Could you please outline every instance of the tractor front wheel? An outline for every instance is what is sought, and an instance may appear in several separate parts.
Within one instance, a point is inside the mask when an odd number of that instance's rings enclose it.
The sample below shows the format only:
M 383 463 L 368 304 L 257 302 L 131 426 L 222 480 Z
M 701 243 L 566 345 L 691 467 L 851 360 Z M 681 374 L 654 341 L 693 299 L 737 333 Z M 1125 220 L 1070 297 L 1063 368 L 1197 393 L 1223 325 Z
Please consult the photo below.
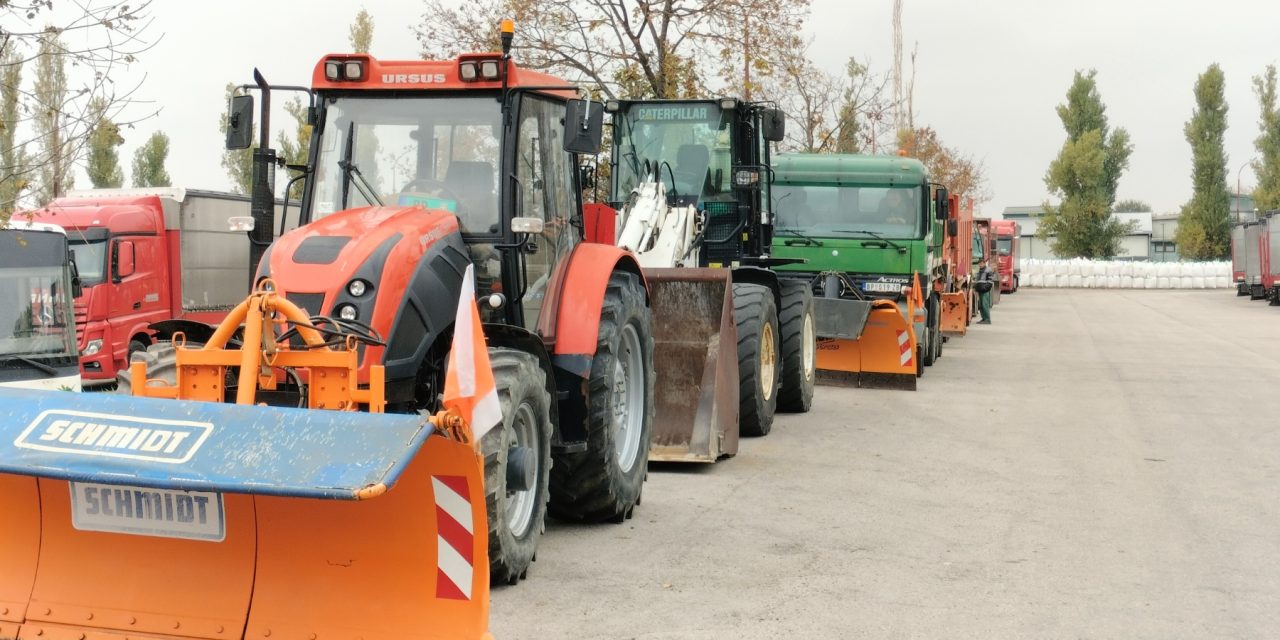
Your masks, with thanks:
M 490 581 L 494 584 L 514 584 L 524 577 L 535 556 L 539 539 L 544 529 L 549 482 L 551 422 L 550 417 L 550 397 L 546 388 L 546 375 L 534 354 L 507 348 L 491 348 L 489 354 L 503 417 L 503 423 L 486 433 L 481 440 L 481 449 L 484 456 L 490 571 Z
M 651 313 L 645 301 L 645 289 L 639 277 L 631 273 L 614 272 L 608 283 L 601 311 L 597 346 L 587 386 L 587 450 L 557 455 L 551 476 L 551 513 L 560 519 L 589 522 L 610 521 L 619 523 L 630 517 L 640 500 L 647 469 L 654 402 L 655 376 L 653 362 L 654 344 Z

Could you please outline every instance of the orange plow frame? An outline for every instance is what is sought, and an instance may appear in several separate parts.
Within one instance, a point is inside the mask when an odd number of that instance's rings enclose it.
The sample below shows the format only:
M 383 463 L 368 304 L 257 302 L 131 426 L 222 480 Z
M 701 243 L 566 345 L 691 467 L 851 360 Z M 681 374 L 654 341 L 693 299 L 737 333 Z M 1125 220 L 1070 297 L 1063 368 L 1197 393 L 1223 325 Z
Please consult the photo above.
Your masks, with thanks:
M 354 501 L 224 493 L 225 539 L 218 542 L 77 530 L 72 523 L 68 481 L 0 474 L 0 512 L 5 514 L 7 538 L 0 546 L 0 637 L 27 640 L 98 640 L 200 638 L 488 638 L 489 585 L 483 463 L 468 428 L 456 414 L 444 412 L 428 418 L 435 427 L 391 488 L 379 483 L 357 493 Z M 182 400 L 222 400 L 226 367 L 241 367 L 237 404 L 252 404 L 257 387 L 274 388 L 274 367 L 302 367 L 310 375 L 308 406 L 353 411 L 363 404 L 372 412 L 382 412 L 381 368 L 374 366 L 369 390 L 355 386 L 356 349 L 330 350 L 299 308 L 274 294 L 259 291 L 234 310 L 204 349 L 178 348 L 177 386 L 147 386 L 143 363 L 132 364 L 134 394 Z M 297 326 L 306 348 L 294 350 L 274 340 L 280 316 Z M 245 350 L 227 350 L 225 344 L 243 321 Z
M 910 318 L 914 318 L 925 309 L 920 297 L 919 279 L 917 275 L 907 296 L 907 314 L 905 318 L 897 303 L 889 300 L 873 300 L 864 329 L 858 339 L 820 338 L 817 347 L 817 382 L 824 385 L 916 390 L 920 364 L 917 355 L 917 336 Z

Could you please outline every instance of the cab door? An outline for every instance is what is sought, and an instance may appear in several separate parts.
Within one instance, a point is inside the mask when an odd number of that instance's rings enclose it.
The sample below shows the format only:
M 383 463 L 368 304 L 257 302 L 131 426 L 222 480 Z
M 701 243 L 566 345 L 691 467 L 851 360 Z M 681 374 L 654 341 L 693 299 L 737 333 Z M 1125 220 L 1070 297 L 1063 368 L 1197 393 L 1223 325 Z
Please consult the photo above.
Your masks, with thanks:
M 129 235 L 113 238 L 109 245 L 109 277 L 114 291 L 111 297 L 109 323 L 115 360 L 127 362 L 130 337 L 144 331 L 147 324 L 168 317 L 166 283 L 162 263 L 164 254 L 161 248 L 161 237 L 154 235 Z
M 560 282 L 560 269 L 579 239 L 573 226 L 577 198 L 574 191 L 573 171 L 574 159 L 564 148 L 563 103 L 527 93 L 520 103 L 515 158 L 517 216 L 542 220 L 542 233 L 520 234 L 526 241 L 517 250 L 520 287 L 519 297 L 523 326 L 549 341 L 554 339 L 554 323 L 550 314 Z

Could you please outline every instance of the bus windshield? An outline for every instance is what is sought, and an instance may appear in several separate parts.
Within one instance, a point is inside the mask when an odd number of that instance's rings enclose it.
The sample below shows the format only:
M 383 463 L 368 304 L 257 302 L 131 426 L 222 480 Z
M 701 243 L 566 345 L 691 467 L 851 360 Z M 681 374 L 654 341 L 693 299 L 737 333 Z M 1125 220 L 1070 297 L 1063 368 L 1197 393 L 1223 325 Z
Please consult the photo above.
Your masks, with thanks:
M 11 356 L 76 356 L 76 331 L 74 322 L 70 286 L 70 272 L 67 261 L 67 242 L 65 236 L 54 232 L 7 229 L 0 232 L 0 358 Z

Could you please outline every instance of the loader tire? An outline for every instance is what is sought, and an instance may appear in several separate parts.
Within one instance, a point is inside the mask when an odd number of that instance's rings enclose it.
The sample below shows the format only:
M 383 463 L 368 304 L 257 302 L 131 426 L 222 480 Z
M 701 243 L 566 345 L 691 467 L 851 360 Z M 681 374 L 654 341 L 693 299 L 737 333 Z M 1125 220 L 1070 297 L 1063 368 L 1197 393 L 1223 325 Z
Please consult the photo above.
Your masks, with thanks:
M 489 355 L 503 417 L 501 428 L 494 428 L 482 437 L 481 448 L 484 458 L 490 570 L 491 584 L 514 584 L 524 577 L 535 556 L 539 540 L 544 529 L 549 482 L 551 425 L 550 416 L 551 399 L 546 389 L 546 375 L 534 354 L 507 348 L 490 348 Z M 535 464 L 532 488 L 524 491 L 508 491 L 508 463 L 511 451 L 518 447 L 530 449 L 533 455 L 527 459 Z
M 134 361 L 143 361 L 146 365 L 146 375 L 148 380 L 156 380 L 168 385 L 176 385 L 176 350 L 171 342 L 166 341 L 145 346 L 143 350 L 133 353 L 130 358 L 130 364 Z M 115 392 L 124 395 L 131 395 L 132 382 L 130 368 L 127 366 L 116 374 L 117 381 Z
M 740 386 L 739 432 L 741 436 L 760 437 L 770 433 L 778 401 L 778 371 L 781 358 L 777 308 L 772 292 L 764 286 L 745 283 L 733 283 L 734 318 L 737 331 Z
M 779 315 L 780 330 L 782 342 L 782 374 L 781 387 L 778 393 L 778 410 L 795 413 L 805 413 L 811 409 L 816 373 L 816 339 L 813 295 L 808 282 L 796 280 L 781 280 L 782 306 Z
M 596 353 L 592 361 L 587 398 L 587 447 L 585 451 L 557 455 L 551 474 L 551 515 L 564 520 L 586 522 L 609 521 L 619 523 L 630 517 L 640 499 L 647 468 L 654 403 L 655 377 L 653 362 L 654 345 L 651 312 L 646 303 L 645 289 L 638 276 L 630 273 L 616 272 L 610 277 L 602 305 Z

